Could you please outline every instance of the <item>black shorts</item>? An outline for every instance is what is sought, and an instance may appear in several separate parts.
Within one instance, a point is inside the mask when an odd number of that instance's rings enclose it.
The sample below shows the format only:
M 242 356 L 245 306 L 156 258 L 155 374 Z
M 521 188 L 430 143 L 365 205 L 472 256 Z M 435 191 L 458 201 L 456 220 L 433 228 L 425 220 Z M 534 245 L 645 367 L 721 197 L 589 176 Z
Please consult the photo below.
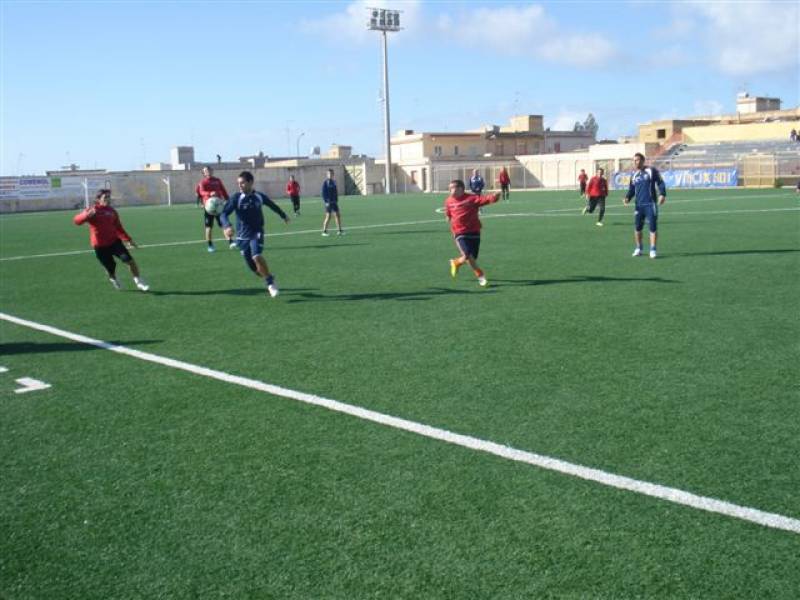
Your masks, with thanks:
M 212 215 L 204 210 L 204 219 L 205 227 L 212 228 L 215 220 L 220 227 L 222 227 L 221 219 L 219 215 Z
M 580 193 L 581 195 L 585 194 L 587 185 L 585 182 L 581 182 L 580 185 Z
M 98 260 L 110 274 L 113 274 L 115 269 L 114 257 L 116 257 L 125 264 L 132 262 L 133 258 L 125 247 L 120 239 L 108 246 L 94 248 L 95 254 Z
M 455 235 L 455 241 L 459 248 L 465 256 L 477 259 L 478 257 L 480 245 L 480 233 L 467 233 L 463 234 Z

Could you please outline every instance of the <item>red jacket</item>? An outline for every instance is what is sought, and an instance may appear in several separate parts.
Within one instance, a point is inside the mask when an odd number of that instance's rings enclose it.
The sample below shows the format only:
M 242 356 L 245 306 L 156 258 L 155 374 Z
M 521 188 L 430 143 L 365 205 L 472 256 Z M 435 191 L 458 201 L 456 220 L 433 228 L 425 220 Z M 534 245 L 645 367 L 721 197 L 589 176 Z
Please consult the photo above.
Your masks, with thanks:
M 89 222 L 90 232 L 90 242 L 93 248 L 110 246 L 118 240 L 127 241 L 132 241 L 127 232 L 123 228 L 117 212 L 114 208 L 106 205 L 94 204 L 95 214 L 91 217 L 87 214 L 89 209 L 84 210 L 76 215 L 72 221 L 77 225 L 81 225 L 86 222 Z
M 588 180 L 588 176 L 586 173 L 582 173 L 578 175 L 577 179 L 579 183 L 584 183 Z
M 287 195 L 292 196 L 300 196 L 300 187 L 298 181 L 288 181 L 286 187 L 286 191 Z
M 201 198 L 204 203 L 210 196 L 212 192 L 216 192 L 218 196 L 227 201 L 229 196 L 221 180 L 216 177 L 212 176 L 203 178 L 196 186 L 196 194 Z
M 481 228 L 481 223 L 478 216 L 479 207 L 497 202 L 500 198 L 499 194 L 494 194 L 482 196 L 478 196 L 473 194 L 464 194 L 460 199 L 450 196 L 445 201 L 445 213 L 450 223 L 451 230 L 454 235 L 459 235 L 467 233 L 478 233 Z
M 598 176 L 593 176 L 589 182 L 586 191 L 587 196 L 592 197 L 606 197 L 608 194 L 607 182 L 605 178 Z
M 503 170 L 499 173 L 498 178 L 498 182 L 502 185 L 509 185 L 510 183 L 510 178 L 507 172 L 508 171 Z

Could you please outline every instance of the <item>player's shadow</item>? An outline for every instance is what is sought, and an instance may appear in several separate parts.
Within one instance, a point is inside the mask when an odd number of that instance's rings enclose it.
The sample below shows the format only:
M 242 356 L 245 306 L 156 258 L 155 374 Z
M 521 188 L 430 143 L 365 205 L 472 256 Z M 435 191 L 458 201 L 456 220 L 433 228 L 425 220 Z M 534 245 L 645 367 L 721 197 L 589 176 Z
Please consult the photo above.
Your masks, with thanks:
M 381 292 L 334 294 L 324 294 L 313 291 L 306 291 L 290 290 L 282 291 L 282 295 L 291 295 L 287 302 L 291 303 L 308 302 L 343 302 L 384 300 L 405 301 L 426 301 L 441 296 L 471 294 L 476 291 L 442 288 L 430 288 L 421 291 L 403 292 Z M 485 294 L 487 290 L 479 290 Z
M 800 249 L 787 249 L 737 250 L 726 250 L 702 252 L 694 252 L 672 253 L 669 256 L 678 257 L 711 256 L 744 255 L 762 255 L 799 253 Z
M 380 235 L 401 235 L 405 236 L 408 235 L 442 235 L 442 229 L 438 229 L 436 230 L 402 230 L 386 231 L 380 232 Z
M 219 295 L 242 296 L 256 296 L 265 295 L 267 290 L 262 286 L 257 285 L 247 288 L 233 288 L 213 290 L 196 290 L 192 291 L 178 290 L 173 291 L 165 290 L 157 290 L 148 292 L 149 295 L 158 296 L 215 296 Z M 298 291 L 312 291 L 316 288 L 294 288 Z M 288 290 L 281 289 L 282 293 Z
M 0 344 L 0 356 L 11 355 L 76 352 L 99 350 L 104 349 L 97 346 L 75 342 L 47 342 L 43 343 L 27 342 L 15 342 Z M 129 341 L 109 340 L 108 344 L 130 347 L 160 343 L 163 340 L 133 340 Z
M 325 250 L 353 246 L 369 245 L 366 243 L 348 243 L 334 242 L 332 243 L 324 243 L 305 245 L 286 246 L 274 247 L 269 248 L 269 252 L 277 252 L 287 250 L 303 250 L 307 249 L 318 250 Z
M 577 283 L 596 283 L 633 282 L 638 283 L 642 282 L 663 283 L 672 284 L 681 282 L 677 280 L 667 279 L 660 277 L 616 277 L 594 276 L 573 276 L 563 279 L 532 279 L 528 280 L 510 279 L 492 279 L 490 285 L 498 287 L 513 286 L 534 286 Z

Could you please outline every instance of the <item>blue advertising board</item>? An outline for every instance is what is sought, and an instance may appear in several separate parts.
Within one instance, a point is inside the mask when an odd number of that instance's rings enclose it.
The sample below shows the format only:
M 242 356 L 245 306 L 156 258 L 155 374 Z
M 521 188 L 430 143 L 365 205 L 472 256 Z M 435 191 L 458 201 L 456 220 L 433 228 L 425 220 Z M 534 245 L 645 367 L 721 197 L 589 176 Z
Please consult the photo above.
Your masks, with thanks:
M 734 168 L 688 168 L 686 169 L 676 169 L 660 171 L 667 188 L 711 188 L 734 187 L 738 186 L 738 170 Z M 631 171 L 618 171 L 611 174 L 611 188 L 616 189 L 624 189 L 628 187 L 631 175 Z

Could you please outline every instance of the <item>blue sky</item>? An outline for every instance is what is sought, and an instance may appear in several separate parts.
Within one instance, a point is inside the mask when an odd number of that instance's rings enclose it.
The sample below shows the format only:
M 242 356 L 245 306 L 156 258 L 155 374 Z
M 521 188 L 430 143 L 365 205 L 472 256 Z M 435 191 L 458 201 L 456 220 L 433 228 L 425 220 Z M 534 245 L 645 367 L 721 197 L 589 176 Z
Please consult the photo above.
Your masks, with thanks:
M 352 145 L 355 152 L 382 156 L 381 62 L 379 34 L 366 30 L 367 6 L 386 6 L 402 10 L 403 31 L 390 35 L 390 94 L 393 132 L 402 129 L 455 131 L 506 123 L 510 114 L 544 114 L 546 126 L 565 129 L 593 112 L 600 126 L 599 137 L 612 139 L 636 132 L 636 124 L 658 118 L 734 112 L 737 91 L 779 96 L 785 108 L 800 106 L 800 10 L 796 2 L 437 2 L 26 2 L 1 2 L 2 174 L 38 174 L 74 161 L 83 168 L 134 169 L 146 162 L 168 161 L 171 146 L 194 144 L 197 160 L 213 160 L 218 152 L 226 160 L 260 151 L 272 156 L 294 154 L 299 135 L 301 153 L 335 143 Z

